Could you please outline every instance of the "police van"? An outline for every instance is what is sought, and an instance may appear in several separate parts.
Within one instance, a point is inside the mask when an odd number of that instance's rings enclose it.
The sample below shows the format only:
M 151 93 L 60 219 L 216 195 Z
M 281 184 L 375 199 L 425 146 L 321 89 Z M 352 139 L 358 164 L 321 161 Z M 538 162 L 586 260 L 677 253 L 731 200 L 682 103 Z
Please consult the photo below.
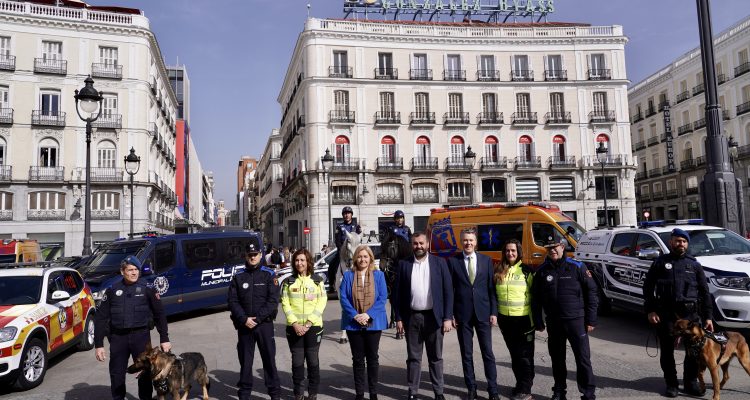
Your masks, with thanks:
M 720 325 L 727 328 L 750 328 L 750 241 L 724 228 L 701 225 L 702 220 L 683 220 L 673 224 L 658 221 L 647 223 L 639 227 L 603 229 L 592 230 L 585 233 L 579 242 L 574 257 L 585 263 L 594 275 L 599 286 L 600 310 L 606 312 L 611 305 L 642 311 L 644 302 L 643 285 L 647 273 L 653 261 L 662 254 L 669 253 L 669 242 L 672 230 L 679 227 L 690 234 L 688 254 L 696 258 L 704 268 L 714 308 L 714 320 Z
M 263 239 L 260 233 L 248 231 L 232 231 L 220 232 L 168 235 L 164 236 L 146 235 L 140 238 L 110 242 L 99 247 L 96 251 L 78 270 L 92 289 L 94 299 L 99 303 L 105 290 L 120 279 L 120 263 L 127 255 L 136 255 L 143 265 L 141 278 L 157 291 L 168 315 L 226 304 L 228 286 L 233 276 L 245 269 L 245 246 L 250 243 L 255 244 L 256 248 L 262 248 Z

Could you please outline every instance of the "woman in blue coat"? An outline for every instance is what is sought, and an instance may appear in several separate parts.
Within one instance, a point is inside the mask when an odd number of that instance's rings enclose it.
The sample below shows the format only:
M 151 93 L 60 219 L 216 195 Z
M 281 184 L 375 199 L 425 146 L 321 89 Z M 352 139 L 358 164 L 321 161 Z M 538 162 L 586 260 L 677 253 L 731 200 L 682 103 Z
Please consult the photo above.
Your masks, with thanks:
M 377 400 L 378 373 L 379 367 L 378 357 L 379 345 L 382 330 L 387 329 L 387 319 L 385 306 L 387 298 L 387 290 L 385 278 L 383 272 L 375 269 L 375 258 L 369 246 L 359 245 L 354 252 L 354 268 L 344 274 L 340 289 L 340 300 L 342 312 L 341 323 L 342 329 L 347 331 L 352 354 L 356 396 L 354 400 L 364 400 L 365 376 L 366 371 L 370 400 Z

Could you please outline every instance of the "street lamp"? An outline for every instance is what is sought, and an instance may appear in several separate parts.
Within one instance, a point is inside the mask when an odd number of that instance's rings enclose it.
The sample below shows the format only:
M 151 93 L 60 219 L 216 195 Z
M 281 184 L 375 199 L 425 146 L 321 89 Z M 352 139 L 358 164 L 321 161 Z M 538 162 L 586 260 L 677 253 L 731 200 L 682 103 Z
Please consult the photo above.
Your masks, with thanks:
M 94 81 L 89 75 L 85 80 L 85 85 L 80 91 L 75 89 L 75 101 L 77 113 L 80 119 L 86 123 L 86 173 L 85 182 L 86 186 L 85 195 L 84 228 L 83 255 L 89 255 L 92 253 L 91 244 L 91 195 L 90 186 L 91 170 L 90 159 L 91 157 L 90 146 L 92 130 L 92 122 L 96 121 L 101 114 L 102 108 L 102 95 L 93 87 Z
M 608 209 L 607 202 L 607 192 L 605 172 L 604 168 L 606 163 L 608 154 L 608 150 L 603 141 L 601 141 L 596 149 L 597 158 L 601 166 L 602 170 L 602 183 L 603 191 L 604 209 L 605 223 L 605 227 L 609 227 Z
M 464 160 L 469 169 L 470 185 L 469 196 L 470 194 L 470 204 L 473 204 L 473 192 L 474 194 L 473 181 L 472 172 L 474 164 L 476 158 L 476 154 L 472 151 L 471 146 L 468 146 L 467 150 L 464 156 Z
M 733 136 L 729 136 L 728 143 L 728 148 L 730 157 L 730 161 L 732 168 L 733 173 L 734 171 L 734 160 L 736 160 L 738 155 L 738 149 L 739 145 L 737 141 L 735 140 Z
M 330 172 L 332 169 L 334 162 L 334 157 L 330 153 L 329 149 L 325 149 L 325 155 L 321 159 L 324 171 L 326 172 L 325 177 L 327 179 L 328 215 L 329 224 L 328 243 L 330 249 L 333 245 L 333 224 L 331 210 L 331 205 L 332 201 L 331 196 L 331 191 Z
M 139 171 L 141 158 L 136 155 L 134 148 L 131 147 L 130 152 L 124 159 L 125 167 L 126 171 L 130 177 L 130 237 L 132 240 L 134 233 L 134 175 Z

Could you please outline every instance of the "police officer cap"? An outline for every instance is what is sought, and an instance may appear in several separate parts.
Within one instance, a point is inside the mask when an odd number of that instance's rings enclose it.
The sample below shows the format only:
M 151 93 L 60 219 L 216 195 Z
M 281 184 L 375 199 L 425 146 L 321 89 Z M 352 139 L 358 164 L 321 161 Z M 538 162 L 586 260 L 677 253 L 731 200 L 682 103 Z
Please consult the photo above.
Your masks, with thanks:
M 544 247 L 547 248 L 551 248 L 560 245 L 567 247 L 568 243 L 567 240 L 561 237 L 548 236 L 546 241 L 545 242 Z
M 400 218 L 404 217 L 404 212 L 401 210 L 397 210 L 394 214 L 394 218 Z
M 143 269 L 142 264 L 139 259 L 135 256 L 134 255 L 130 255 L 121 261 L 121 268 L 125 267 L 127 265 L 132 265 L 138 268 L 139 271 Z
M 347 206 L 345 206 L 342 210 L 342 215 L 348 213 L 352 213 L 353 215 L 353 211 L 351 207 Z
M 679 228 L 672 229 L 671 236 L 675 237 L 679 237 L 683 238 L 689 242 L 690 241 L 690 237 L 688 233 L 684 230 Z
M 252 243 L 248 243 L 245 247 L 245 252 L 248 254 L 255 254 L 260 253 L 259 247 L 255 245 L 257 244 Z

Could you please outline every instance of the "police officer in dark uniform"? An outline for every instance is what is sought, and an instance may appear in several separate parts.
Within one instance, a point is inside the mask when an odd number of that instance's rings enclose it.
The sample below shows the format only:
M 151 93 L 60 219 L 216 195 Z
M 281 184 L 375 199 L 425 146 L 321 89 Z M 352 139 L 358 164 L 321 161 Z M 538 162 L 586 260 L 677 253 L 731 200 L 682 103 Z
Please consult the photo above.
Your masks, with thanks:
M 686 231 L 676 228 L 671 233 L 670 244 L 670 253 L 661 255 L 654 261 L 645 278 L 643 289 L 645 301 L 644 305 L 650 323 L 656 325 L 661 350 L 660 361 L 667 387 L 665 395 L 669 397 L 676 397 L 678 384 L 674 355 L 674 339 L 671 334 L 676 318 L 687 319 L 697 323 L 702 322 L 707 330 L 713 331 L 712 314 L 712 304 L 703 268 L 695 258 L 687 254 L 690 237 Z M 686 353 L 684 364 L 683 384 L 686 393 L 702 396 L 706 390 L 701 390 L 697 380 L 698 372 L 697 361 Z
M 393 218 L 396 225 L 392 229 L 393 233 L 399 236 L 404 238 L 407 243 L 410 243 L 411 239 L 412 232 L 409 226 L 405 225 L 405 216 L 403 210 L 397 210 L 394 214 Z
M 155 290 L 139 279 L 142 263 L 133 255 L 127 257 L 121 262 L 120 269 L 123 279 L 106 289 L 95 315 L 95 351 L 96 359 L 101 362 L 105 361 L 104 338 L 108 338 L 110 345 L 110 360 L 109 364 L 112 400 L 125 400 L 126 392 L 125 379 L 129 357 L 135 359 L 151 343 L 150 330 L 154 321 L 160 336 L 161 350 L 170 352 L 171 346 L 169 341 L 167 321 L 161 302 Z M 149 371 L 145 371 L 138 377 L 138 393 L 141 400 L 152 400 L 152 384 Z
M 546 326 L 548 330 L 548 348 L 552 364 L 554 382 L 552 400 L 566 400 L 566 340 L 570 343 L 576 362 L 578 388 L 582 395 L 583 400 L 595 399 L 595 382 L 590 357 L 589 334 L 596 325 L 598 300 L 597 286 L 590 272 L 583 263 L 566 257 L 567 240 L 550 236 L 545 246 L 548 250 L 547 258 L 538 270 L 532 284 L 531 305 L 536 331 L 542 331 L 546 328 L 542 316 L 542 309 L 546 316 Z
M 228 303 L 231 314 L 231 319 L 238 332 L 238 341 L 237 348 L 240 365 L 240 379 L 238 383 L 238 400 L 250 400 L 253 386 L 252 368 L 256 343 L 262 360 L 265 384 L 269 395 L 272 400 L 280 400 L 281 392 L 280 382 L 275 361 L 275 345 L 273 321 L 277 313 L 279 298 L 279 291 L 278 282 L 273 269 L 260 265 L 262 257 L 259 247 L 252 242 L 245 247 L 246 256 L 245 271 L 234 276 L 229 287 Z
M 336 248 L 339 249 L 346 239 L 346 232 L 361 234 L 362 230 L 360 225 L 353 222 L 353 211 L 351 207 L 345 206 L 342 210 L 342 216 L 344 221 L 336 226 L 334 233 L 334 239 Z M 329 282 L 335 282 L 339 259 L 338 255 L 329 266 L 328 271 Z M 329 287 L 329 292 L 335 292 L 335 285 L 331 284 Z

